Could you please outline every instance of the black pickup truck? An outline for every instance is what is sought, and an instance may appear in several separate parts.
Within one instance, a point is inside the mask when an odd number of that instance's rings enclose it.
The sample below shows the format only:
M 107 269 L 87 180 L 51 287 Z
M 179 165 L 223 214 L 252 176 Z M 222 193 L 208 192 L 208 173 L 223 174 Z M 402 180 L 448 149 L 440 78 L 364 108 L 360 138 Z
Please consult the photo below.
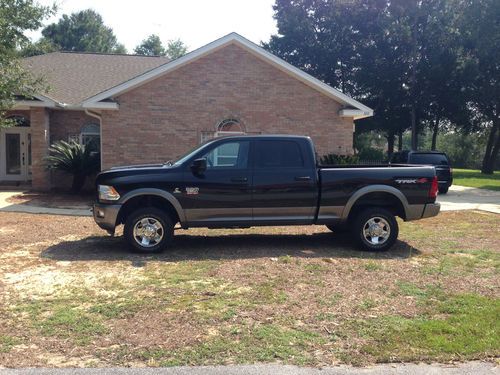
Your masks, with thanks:
M 266 136 L 241 136 L 218 138 L 205 143 L 173 162 L 153 165 L 142 165 L 114 168 L 100 173 L 96 180 L 98 200 L 93 209 L 94 219 L 100 227 L 113 234 L 117 225 L 124 224 L 124 236 L 132 249 L 145 252 L 157 252 L 165 249 L 173 238 L 174 228 L 178 223 L 182 228 L 200 227 L 219 228 L 244 228 L 254 226 L 293 225 L 325 225 L 333 231 L 349 228 L 360 247 L 369 250 L 386 250 L 394 244 L 398 235 L 397 215 L 406 221 L 436 216 L 441 208 L 436 201 L 438 186 L 435 168 L 430 166 L 318 166 L 311 138 L 302 136 L 270 135 Z

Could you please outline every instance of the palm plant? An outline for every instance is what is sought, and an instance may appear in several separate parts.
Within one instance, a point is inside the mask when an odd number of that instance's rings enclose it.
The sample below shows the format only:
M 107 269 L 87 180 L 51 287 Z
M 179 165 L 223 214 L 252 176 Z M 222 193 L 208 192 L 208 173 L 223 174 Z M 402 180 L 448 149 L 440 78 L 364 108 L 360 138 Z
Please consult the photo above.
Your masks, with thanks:
M 58 170 L 71 174 L 73 177 L 72 186 L 71 190 L 76 193 L 80 191 L 84 185 L 87 177 L 99 171 L 100 167 L 100 157 L 99 153 L 92 151 L 88 145 L 82 145 L 74 141 L 67 142 L 65 141 L 58 141 L 51 145 L 49 149 L 49 154 L 46 158 L 47 165 L 49 169 Z

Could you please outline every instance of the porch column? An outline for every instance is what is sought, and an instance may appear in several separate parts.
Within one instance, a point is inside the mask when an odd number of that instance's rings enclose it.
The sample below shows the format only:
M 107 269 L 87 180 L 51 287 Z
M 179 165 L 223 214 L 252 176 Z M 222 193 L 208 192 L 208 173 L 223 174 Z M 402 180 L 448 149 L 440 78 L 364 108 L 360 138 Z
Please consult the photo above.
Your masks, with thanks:
M 40 191 L 47 191 L 51 189 L 50 174 L 46 167 L 45 157 L 48 155 L 48 148 L 50 145 L 50 130 L 49 113 L 47 109 L 43 108 L 33 108 L 32 106 L 31 111 L 30 120 L 31 124 L 32 154 L 32 189 Z

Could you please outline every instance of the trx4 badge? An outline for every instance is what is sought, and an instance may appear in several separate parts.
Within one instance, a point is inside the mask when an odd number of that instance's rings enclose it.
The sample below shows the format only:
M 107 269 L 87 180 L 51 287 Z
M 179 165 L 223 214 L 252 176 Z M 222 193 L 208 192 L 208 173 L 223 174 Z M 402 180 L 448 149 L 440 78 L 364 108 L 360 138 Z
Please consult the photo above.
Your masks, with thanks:
M 186 194 L 189 195 L 197 195 L 199 192 L 199 188 L 197 187 L 186 187 Z

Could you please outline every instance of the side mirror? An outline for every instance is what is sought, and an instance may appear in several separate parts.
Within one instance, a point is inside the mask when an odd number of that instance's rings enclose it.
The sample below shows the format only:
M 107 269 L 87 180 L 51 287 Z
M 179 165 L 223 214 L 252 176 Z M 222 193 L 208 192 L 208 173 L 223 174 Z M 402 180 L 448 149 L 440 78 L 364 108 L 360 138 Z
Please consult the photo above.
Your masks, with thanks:
M 207 162 L 206 158 L 200 158 L 194 160 L 191 165 L 191 169 L 194 174 L 202 174 L 206 171 L 207 167 Z

